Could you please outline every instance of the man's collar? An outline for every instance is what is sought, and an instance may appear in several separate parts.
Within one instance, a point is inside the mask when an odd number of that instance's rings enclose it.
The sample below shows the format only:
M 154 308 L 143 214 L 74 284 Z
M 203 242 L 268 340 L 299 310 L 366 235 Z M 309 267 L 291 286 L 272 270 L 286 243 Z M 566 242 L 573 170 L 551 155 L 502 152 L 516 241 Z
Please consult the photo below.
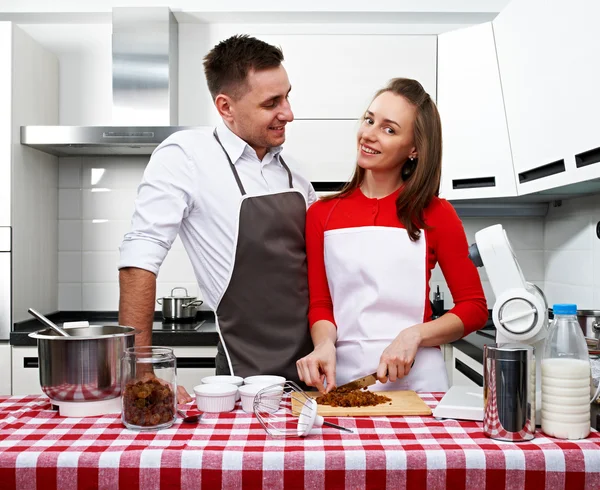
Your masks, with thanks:
M 255 156 L 255 150 L 247 143 L 229 129 L 224 122 L 220 122 L 216 127 L 218 136 L 222 144 L 233 164 L 235 165 L 245 151 L 250 151 Z M 272 154 L 275 159 L 284 148 L 280 145 L 275 147 L 269 148 L 268 152 Z

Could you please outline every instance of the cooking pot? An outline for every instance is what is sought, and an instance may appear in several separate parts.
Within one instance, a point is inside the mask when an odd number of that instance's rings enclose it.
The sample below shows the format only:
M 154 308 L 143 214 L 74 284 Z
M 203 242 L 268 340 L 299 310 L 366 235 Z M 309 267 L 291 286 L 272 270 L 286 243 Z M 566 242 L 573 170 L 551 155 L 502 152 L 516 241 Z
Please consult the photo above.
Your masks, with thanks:
M 93 325 L 68 329 L 69 337 L 64 337 L 49 328 L 29 334 L 31 338 L 37 339 L 38 347 L 40 384 L 43 391 L 51 400 L 62 402 L 83 402 L 108 400 L 121 396 L 121 358 L 126 348 L 133 346 L 136 331 L 133 327 Z
M 157 303 L 162 306 L 162 313 L 165 320 L 178 320 L 176 321 L 186 320 L 190 321 L 194 319 L 197 312 L 197 308 L 204 302 L 195 297 L 189 296 L 186 288 L 180 287 L 176 287 L 171 290 L 171 296 L 169 296 L 157 299 Z M 173 292 L 179 289 L 185 291 L 185 296 L 175 296 Z
M 594 338 L 600 338 L 600 310 L 577 310 L 577 318 L 580 325 L 583 331 L 585 337 Z

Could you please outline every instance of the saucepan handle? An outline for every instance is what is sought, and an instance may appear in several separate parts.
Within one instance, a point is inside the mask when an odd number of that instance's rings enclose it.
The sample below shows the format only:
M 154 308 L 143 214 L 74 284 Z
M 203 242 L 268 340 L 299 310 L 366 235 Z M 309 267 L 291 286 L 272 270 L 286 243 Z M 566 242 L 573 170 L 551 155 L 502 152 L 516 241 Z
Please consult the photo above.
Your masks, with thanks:
M 182 308 L 188 308 L 202 305 L 203 304 L 203 300 L 194 300 L 194 301 L 182 305 Z

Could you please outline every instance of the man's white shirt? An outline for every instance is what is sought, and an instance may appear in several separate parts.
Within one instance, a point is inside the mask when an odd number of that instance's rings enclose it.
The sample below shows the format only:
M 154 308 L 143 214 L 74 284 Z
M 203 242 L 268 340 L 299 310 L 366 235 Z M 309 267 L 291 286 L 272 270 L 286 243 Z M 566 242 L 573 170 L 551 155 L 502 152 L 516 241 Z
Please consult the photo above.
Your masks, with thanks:
M 125 235 L 120 250 L 119 269 L 132 266 L 157 273 L 178 233 L 189 256 L 206 305 L 214 310 L 226 287 L 234 264 L 238 216 L 242 195 L 225 154 L 213 135 L 213 128 L 176 132 L 156 148 L 145 170 L 136 198 L 131 231 Z M 281 147 L 271 148 L 261 162 L 251 147 L 221 123 L 217 128 L 219 138 L 235 167 L 248 196 L 273 193 L 289 189 L 288 173 L 280 162 Z M 282 157 L 292 172 L 293 186 L 304 196 L 308 206 L 316 200 L 316 194 L 310 182 L 295 171 L 294 161 L 286 155 Z

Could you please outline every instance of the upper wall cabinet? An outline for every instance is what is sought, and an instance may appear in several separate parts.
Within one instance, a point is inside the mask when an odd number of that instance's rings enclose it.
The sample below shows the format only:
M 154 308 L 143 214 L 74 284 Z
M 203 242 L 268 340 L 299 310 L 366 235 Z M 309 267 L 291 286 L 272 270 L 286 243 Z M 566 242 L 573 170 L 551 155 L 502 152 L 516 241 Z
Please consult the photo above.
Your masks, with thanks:
M 540 0 L 513 0 L 493 22 L 502 85 L 519 194 L 526 194 L 600 177 L 600 126 L 598 122 L 600 111 L 600 37 L 598 33 L 598 20 L 600 16 L 600 2 L 596 0 L 575 0 L 567 2 Z
M 438 107 L 442 121 L 443 137 L 442 196 L 447 199 L 465 199 L 516 196 L 516 188 L 511 153 L 491 23 L 487 23 L 443 34 L 438 37 Z
M 359 120 L 296 120 L 286 128 L 286 140 L 282 155 L 284 160 L 288 154 L 292 163 L 301 174 L 313 182 L 337 182 L 350 180 L 356 165 L 357 145 L 356 136 L 359 124 Z
M 391 78 L 404 77 L 418 79 L 432 97 L 436 98 L 436 36 L 356 35 L 258 35 L 261 39 L 282 48 L 285 59 L 284 65 L 287 70 L 292 87 L 291 98 L 292 108 L 297 119 L 356 119 L 362 116 L 376 91 L 386 85 Z

